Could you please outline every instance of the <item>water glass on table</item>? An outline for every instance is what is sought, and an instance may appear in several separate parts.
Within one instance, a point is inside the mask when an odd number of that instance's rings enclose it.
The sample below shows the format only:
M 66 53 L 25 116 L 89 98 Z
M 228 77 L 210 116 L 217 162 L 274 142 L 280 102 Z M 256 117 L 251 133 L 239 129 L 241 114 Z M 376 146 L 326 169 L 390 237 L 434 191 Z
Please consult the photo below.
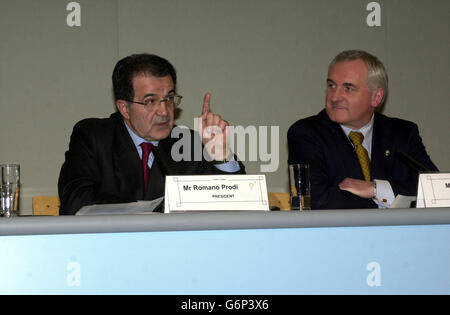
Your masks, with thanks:
M 311 210 L 310 180 L 310 168 L 309 164 L 290 164 L 289 167 L 290 199 L 291 203 L 291 210 Z
M 16 164 L 2 164 L 0 167 L 1 172 L 0 195 L 1 199 L 0 206 L 0 215 L 7 217 L 11 217 L 19 215 L 19 207 L 20 185 L 20 165 Z

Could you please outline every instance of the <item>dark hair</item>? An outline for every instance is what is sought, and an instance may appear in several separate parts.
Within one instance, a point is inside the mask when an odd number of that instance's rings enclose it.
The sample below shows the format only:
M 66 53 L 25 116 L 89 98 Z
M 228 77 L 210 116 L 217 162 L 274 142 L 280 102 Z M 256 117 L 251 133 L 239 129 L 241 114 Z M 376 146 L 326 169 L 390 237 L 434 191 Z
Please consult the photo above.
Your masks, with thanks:
M 112 78 L 114 97 L 115 101 L 120 99 L 127 100 L 131 100 L 134 98 L 133 79 L 136 75 L 143 74 L 159 77 L 163 77 L 170 75 L 173 81 L 175 88 L 177 78 L 175 69 L 170 62 L 163 58 L 156 55 L 143 53 L 145 54 L 134 54 L 126 57 L 118 61 L 113 71 Z

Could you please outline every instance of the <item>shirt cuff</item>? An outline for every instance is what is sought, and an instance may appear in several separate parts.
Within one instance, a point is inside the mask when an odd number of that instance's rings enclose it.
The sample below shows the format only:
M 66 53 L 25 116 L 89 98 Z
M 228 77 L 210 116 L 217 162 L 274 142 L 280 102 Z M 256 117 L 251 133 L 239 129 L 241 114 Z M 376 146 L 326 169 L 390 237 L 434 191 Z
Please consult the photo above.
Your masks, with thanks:
M 233 160 L 228 162 L 220 164 L 215 164 L 214 166 L 218 169 L 224 172 L 233 173 L 234 173 L 240 170 L 240 167 L 238 162 Z
M 379 207 L 380 208 L 389 208 L 395 198 L 392 188 L 389 182 L 385 180 L 375 180 L 376 184 L 376 196 L 372 199 Z

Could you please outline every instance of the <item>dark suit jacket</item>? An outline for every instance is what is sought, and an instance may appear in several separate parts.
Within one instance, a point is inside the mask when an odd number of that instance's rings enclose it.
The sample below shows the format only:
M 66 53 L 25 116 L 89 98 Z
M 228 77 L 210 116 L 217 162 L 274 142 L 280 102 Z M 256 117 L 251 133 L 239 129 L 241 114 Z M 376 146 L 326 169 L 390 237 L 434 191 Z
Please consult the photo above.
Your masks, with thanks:
M 289 163 L 309 163 L 311 167 L 311 209 L 367 208 L 377 208 L 376 204 L 370 199 L 361 198 L 348 192 L 339 189 L 338 185 L 345 177 L 364 179 L 356 153 L 350 141 L 346 136 L 340 125 L 330 120 L 324 108 L 318 115 L 299 120 L 291 126 L 288 132 Z M 401 160 L 396 152 L 402 151 L 418 161 L 431 170 L 437 170 L 427 153 L 420 137 L 417 125 L 411 122 L 395 118 L 391 118 L 375 112 L 372 139 L 371 166 L 371 175 L 372 179 L 386 180 L 390 182 L 395 195 L 399 194 L 412 196 L 417 194 L 418 173 Z
M 125 203 L 140 200 L 152 200 L 164 195 L 165 175 L 195 175 L 224 174 L 214 164 L 205 160 L 197 161 L 185 161 L 175 162 L 170 155 L 172 146 L 181 138 L 173 138 L 169 137 L 159 142 L 158 148 L 171 174 L 164 174 L 157 159 L 154 160 L 150 173 L 148 189 L 144 193 L 144 184 L 142 162 L 120 114 L 116 112 L 108 118 L 102 119 L 91 118 L 80 121 L 75 126 L 70 140 L 69 149 L 65 155 L 65 161 L 61 169 L 58 184 L 59 195 L 61 202 L 60 214 L 75 214 L 81 207 L 92 204 Z M 244 164 L 240 163 L 240 174 L 245 173 Z M 192 145 L 191 153 L 194 157 L 194 141 L 190 141 Z M 191 130 L 191 140 L 195 133 Z

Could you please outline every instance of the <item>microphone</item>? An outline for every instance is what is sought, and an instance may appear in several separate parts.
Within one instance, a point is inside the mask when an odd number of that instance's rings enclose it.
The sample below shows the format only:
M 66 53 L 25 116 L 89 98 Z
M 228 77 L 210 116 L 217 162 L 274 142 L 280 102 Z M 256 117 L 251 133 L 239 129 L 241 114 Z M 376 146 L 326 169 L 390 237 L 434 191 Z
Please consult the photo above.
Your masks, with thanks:
M 402 161 L 408 165 L 411 168 L 417 171 L 418 172 L 432 172 L 432 171 L 407 154 L 401 151 L 398 151 L 396 152 L 401 161 Z

